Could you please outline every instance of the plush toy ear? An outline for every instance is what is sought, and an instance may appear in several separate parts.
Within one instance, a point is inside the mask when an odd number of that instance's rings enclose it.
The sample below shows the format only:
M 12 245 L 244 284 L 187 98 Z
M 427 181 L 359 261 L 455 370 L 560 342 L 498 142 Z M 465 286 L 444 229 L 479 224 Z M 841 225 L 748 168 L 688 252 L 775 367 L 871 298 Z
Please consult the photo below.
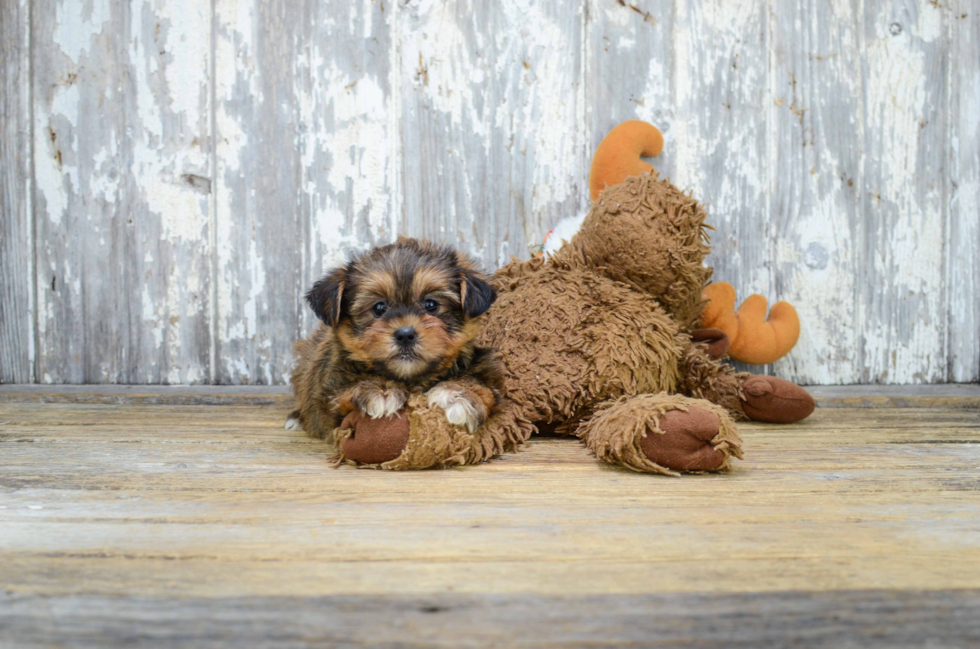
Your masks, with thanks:
M 480 273 L 467 269 L 462 271 L 460 286 L 460 297 L 464 313 L 467 318 L 476 317 L 486 312 L 497 298 L 496 292 Z
M 315 283 L 311 289 L 306 295 L 306 299 L 316 316 L 325 323 L 332 327 L 337 326 L 342 314 L 342 304 L 344 288 L 347 282 L 347 268 L 338 268 L 331 271 L 323 278 Z

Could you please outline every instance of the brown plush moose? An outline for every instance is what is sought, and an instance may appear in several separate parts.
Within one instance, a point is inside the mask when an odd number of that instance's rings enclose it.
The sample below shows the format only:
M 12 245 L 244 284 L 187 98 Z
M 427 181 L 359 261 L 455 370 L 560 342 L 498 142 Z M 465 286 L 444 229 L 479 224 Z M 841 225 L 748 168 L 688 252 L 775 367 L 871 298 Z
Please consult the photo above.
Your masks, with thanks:
M 702 263 L 710 250 L 704 223 L 706 213 L 699 203 L 651 170 L 604 189 L 577 234 L 552 256 L 512 262 L 493 274 L 498 300 L 485 316 L 479 344 L 497 349 L 504 366 L 504 399 L 481 428 L 472 433 L 451 424 L 419 393 L 395 418 L 370 419 L 354 411 L 335 432 L 339 461 L 392 469 L 416 469 L 474 463 L 513 449 L 536 431 L 579 436 L 599 459 L 637 471 L 675 475 L 683 471 L 722 471 L 730 468 L 730 458 L 743 456 L 735 420 L 789 423 L 806 418 L 814 408 L 813 398 L 802 388 L 779 378 L 738 373 L 708 352 L 718 341 L 698 342 L 691 334 L 703 309 L 702 293 L 713 271 Z

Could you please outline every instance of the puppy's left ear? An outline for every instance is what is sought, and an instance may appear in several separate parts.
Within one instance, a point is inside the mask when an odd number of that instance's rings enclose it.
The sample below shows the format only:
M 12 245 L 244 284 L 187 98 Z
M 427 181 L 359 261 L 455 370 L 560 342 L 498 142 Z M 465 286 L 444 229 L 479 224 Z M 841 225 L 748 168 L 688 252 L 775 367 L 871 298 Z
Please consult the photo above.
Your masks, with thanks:
M 311 290 L 306 295 L 306 299 L 316 316 L 325 323 L 332 327 L 337 326 L 342 314 L 343 293 L 347 282 L 347 268 L 341 267 L 331 271 L 323 278 L 315 283 Z
M 497 298 L 496 292 L 481 273 L 468 269 L 464 269 L 461 274 L 460 297 L 464 314 L 468 318 L 476 317 L 486 312 Z

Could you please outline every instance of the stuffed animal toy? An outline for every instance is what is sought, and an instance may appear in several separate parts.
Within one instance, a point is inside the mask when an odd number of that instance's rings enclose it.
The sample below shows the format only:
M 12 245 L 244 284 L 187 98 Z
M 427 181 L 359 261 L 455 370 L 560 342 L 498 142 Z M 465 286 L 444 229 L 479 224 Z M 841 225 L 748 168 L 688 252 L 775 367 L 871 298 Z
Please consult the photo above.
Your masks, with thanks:
M 707 302 L 699 320 L 699 328 L 690 333 L 696 340 L 710 342 L 709 353 L 716 358 L 727 356 L 748 364 L 767 364 L 782 358 L 794 347 L 799 338 L 800 322 L 795 307 L 783 301 L 774 304 L 767 321 L 766 316 L 767 300 L 762 295 L 752 294 L 735 310 L 735 289 L 728 282 L 715 282 L 704 287 L 703 299 Z M 611 130 L 597 148 L 590 171 L 590 194 L 594 201 L 607 186 L 616 185 L 630 176 L 637 176 L 654 168 L 639 157 L 653 157 L 659 155 L 663 147 L 663 138 L 659 129 L 644 121 L 632 120 L 620 124 Z M 548 235 L 541 251 L 553 251 L 577 232 L 584 219 L 584 215 L 563 220 Z
M 355 411 L 335 430 L 339 461 L 391 469 L 416 469 L 474 463 L 514 448 L 535 431 L 578 436 L 600 460 L 642 472 L 676 475 L 680 472 L 729 470 L 732 457 L 742 458 L 736 420 L 791 423 L 809 416 L 815 403 L 805 390 L 786 380 L 737 372 L 708 352 L 714 346 L 725 347 L 724 333 L 691 337 L 704 308 L 703 293 L 713 271 L 702 264 L 708 252 L 704 207 L 650 170 L 603 189 L 578 231 L 553 254 L 524 261 L 514 260 L 493 275 L 498 302 L 486 313 L 479 345 L 497 348 L 504 365 L 504 400 L 485 425 L 471 433 L 447 423 L 437 407 L 429 408 L 421 394 L 412 397 L 403 411 L 390 419 L 370 420 Z

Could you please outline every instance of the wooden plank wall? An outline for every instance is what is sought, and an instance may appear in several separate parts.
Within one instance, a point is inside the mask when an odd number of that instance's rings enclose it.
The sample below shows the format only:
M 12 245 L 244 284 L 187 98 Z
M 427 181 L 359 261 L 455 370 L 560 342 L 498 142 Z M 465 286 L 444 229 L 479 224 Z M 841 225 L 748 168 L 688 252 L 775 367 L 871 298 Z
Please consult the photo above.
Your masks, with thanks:
M 291 342 L 314 324 L 300 300 L 309 283 L 348 254 L 405 234 L 450 241 L 491 268 L 529 252 L 558 220 L 586 209 L 590 154 L 610 127 L 635 117 L 657 123 L 667 138 L 658 168 L 707 203 L 714 226 L 716 279 L 796 305 L 804 322 L 801 341 L 789 357 L 765 369 L 804 384 L 972 382 L 980 378 L 980 13 L 972 1 L 651 0 L 379 0 L 276 2 L 269 0 L 159 0 L 153 3 L 0 0 L 0 64 L 3 80 L 0 168 L 0 382 L 276 384 L 286 380 Z
M 0 210 L 2 214 L 0 221 L 0 383 L 22 383 L 33 382 L 34 337 L 32 293 L 33 289 L 31 181 L 30 72 L 30 26 L 28 0 L 1 0 L 0 5 Z

